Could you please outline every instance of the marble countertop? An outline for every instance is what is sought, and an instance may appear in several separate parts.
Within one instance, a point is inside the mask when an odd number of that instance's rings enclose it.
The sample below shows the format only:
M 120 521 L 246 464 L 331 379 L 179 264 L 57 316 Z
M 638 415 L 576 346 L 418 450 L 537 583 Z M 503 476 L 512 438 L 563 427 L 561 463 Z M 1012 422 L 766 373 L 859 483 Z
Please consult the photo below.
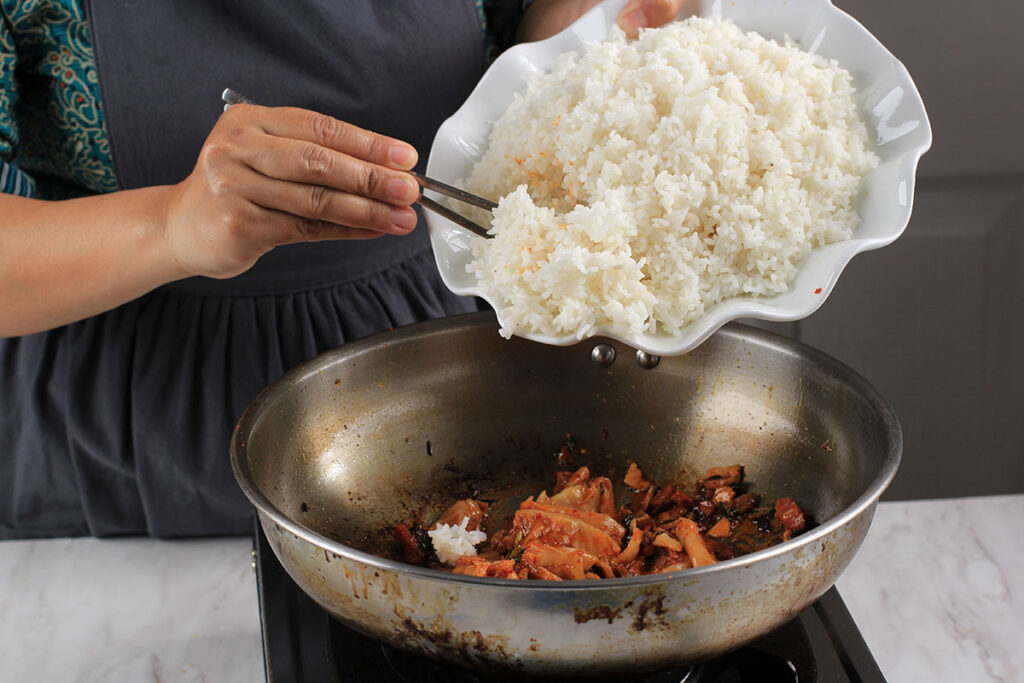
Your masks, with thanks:
M 249 538 L 185 541 L 138 539 L 101 540 L 87 539 L 0 542 L 0 681 L 120 682 L 124 681 L 250 683 L 264 680 L 255 582 Z M 881 504 L 864 545 L 838 583 L 838 588 L 889 682 L 944 681 L 1024 681 L 1024 495 Z

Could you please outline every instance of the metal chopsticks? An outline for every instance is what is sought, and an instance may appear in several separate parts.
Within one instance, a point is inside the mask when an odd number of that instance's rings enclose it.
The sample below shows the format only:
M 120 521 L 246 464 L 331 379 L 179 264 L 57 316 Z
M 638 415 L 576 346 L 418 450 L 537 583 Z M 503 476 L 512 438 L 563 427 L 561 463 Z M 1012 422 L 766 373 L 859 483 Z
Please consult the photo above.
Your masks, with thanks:
M 227 111 L 233 104 L 255 104 L 252 100 L 238 92 L 230 88 L 224 88 L 221 98 L 224 103 L 224 111 Z
M 422 188 L 431 190 L 465 203 L 490 211 L 497 207 L 497 203 L 459 189 L 442 182 L 430 178 L 414 171 L 408 171 L 418 182 Z M 481 237 L 488 239 L 493 237 L 485 228 L 440 203 L 425 196 L 422 192 L 417 202 L 425 208 L 434 212 Z

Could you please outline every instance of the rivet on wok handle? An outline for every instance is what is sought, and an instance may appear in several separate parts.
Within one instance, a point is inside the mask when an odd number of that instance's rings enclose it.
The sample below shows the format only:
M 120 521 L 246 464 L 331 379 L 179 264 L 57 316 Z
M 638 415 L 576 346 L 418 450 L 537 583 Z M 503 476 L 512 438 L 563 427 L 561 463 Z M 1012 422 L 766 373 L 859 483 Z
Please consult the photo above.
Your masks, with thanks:
M 658 365 L 660 361 L 660 356 L 649 354 L 642 350 L 637 350 L 635 357 L 637 363 L 641 368 L 648 369 L 652 369 Z
M 608 344 L 602 343 L 594 346 L 591 353 L 591 358 L 594 363 L 600 367 L 608 367 L 615 361 L 616 355 L 616 351 L 614 347 Z

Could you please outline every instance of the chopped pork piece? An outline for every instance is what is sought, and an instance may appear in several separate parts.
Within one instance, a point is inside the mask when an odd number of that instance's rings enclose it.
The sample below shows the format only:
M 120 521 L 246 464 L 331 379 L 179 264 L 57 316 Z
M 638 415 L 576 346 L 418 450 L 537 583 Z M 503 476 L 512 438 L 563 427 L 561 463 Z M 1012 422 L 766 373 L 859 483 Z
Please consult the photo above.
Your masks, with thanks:
M 404 524 L 398 524 L 395 528 L 394 536 L 403 553 L 406 562 L 418 565 L 424 562 L 426 558 L 426 553 L 421 547 L 409 528 Z
M 644 478 L 642 472 L 635 463 L 631 463 L 624 478 L 624 483 L 631 488 L 637 491 L 645 491 L 651 487 L 652 483 Z
M 430 528 L 434 529 L 441 524 L 452 526 L 460 525 L 463 518 L 468 518 L 467 530 L 474 531 L 480 528 L 488 510 L 488 504 L 474 499 L 463 499 L 456 502 L 447 508 Z
M 802 531 L 805 527 L 805 518 L 802 510 L 792 498 L 786 497 L 778 500 L 775 505 L 775 517 L 781 523 L 785 530 L 791 533 Z
M 707 535 L 709 536 L 721 538 L 729 535 L 731 528 L 728 518 L 722 517 L 708 530 Z
M 742 465 L 731 465 L 733 466 L 713 468 L 709 469 L 703 481 L 704 486 L 708 488 L 716 488 L 720 486 L 736 484 L 742 482 L 744 474 L 744 469 Z

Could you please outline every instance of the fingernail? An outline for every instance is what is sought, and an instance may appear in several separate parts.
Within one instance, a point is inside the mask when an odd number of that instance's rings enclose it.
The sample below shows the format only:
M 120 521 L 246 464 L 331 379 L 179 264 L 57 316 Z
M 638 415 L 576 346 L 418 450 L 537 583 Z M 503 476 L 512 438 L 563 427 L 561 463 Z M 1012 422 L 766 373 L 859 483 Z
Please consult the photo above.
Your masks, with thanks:
M 389 157 L 392 163 L 402 167 L 411 167 L 416 163 L 417 155 L 415 149 L 405 145 L 394 145 L 390 148 Z
M 412 200 L 418 195 L 415 185 L 410 181 L 404 178 L 394 178 L 388 182 L 388 193 L 390 198 L 401 201 Z
M 637 9 L 622 18 L 620 22 L 620 26 L 628 36 L 633 37 L 637 36 L 641 28 L 645 28 L 649 26 L 648 19 L 643 9 Z
M 395 207 L 391 209 L 391 219 L 394 226 L 403 231 L 407 231 L 411 230 L 416 226 L 417 218 L 416 212 L 409 208 Z

